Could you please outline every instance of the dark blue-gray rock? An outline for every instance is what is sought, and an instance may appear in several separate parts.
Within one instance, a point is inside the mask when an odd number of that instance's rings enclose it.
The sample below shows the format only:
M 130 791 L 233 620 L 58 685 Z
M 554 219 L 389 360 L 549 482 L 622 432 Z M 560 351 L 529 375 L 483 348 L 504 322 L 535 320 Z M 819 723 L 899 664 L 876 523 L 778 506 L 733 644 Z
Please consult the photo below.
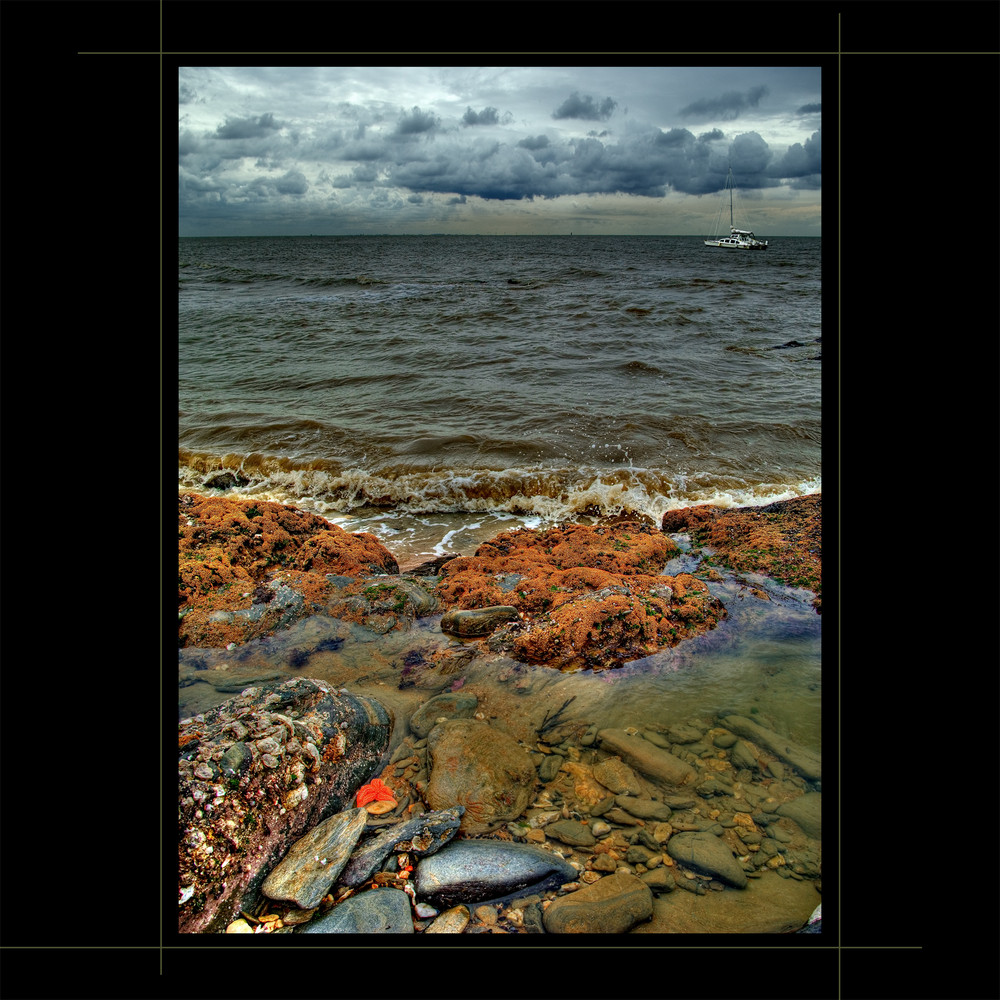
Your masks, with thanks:
M 578 873 L 569 863 L 553 853 L 529 845 L 491 840 L 455 840 L 436 853 L 419 861 L 415 871 L 416 895 L 438 907 L 446 908 L 461 903 L 497 902 L 546 891 L 575 879 Z
M 775 811 L 780 815 L 791 819 L 799 825 L 806 835 L 817 840 L 821 839 L 821 807 L 822 797 L 821 793 L 810 792 L 781 804 Z
M 464 807 L 458 806 L 450 809 L 426 813 L 384 829 L 358 844 L 338 879 L 338 884 L 353 888 L 362 884 L 378 872 L 389 855 L 395 850 L 403 851 L 416 857 L 426 856 L 440 849 L 457 834 Z
M 335 815 L 320 823 L 292 845 L 285 856 L 266 878 L 261 890 L 269 899 L 293 903 L 303 909 L 315 908 L 329 891 L 346 865 L 366 823 L 368 815 L 364 808 L 355 808 Z
M 490 634 L 502 624 L 512 621 L 518 621 L 520 617 L 518 610 L 512 606 L 500 606 L 473 609 L 459 609 L 446 612 L 441 621 L 440 626 L 443 631 L 455 635 L 465 637 L 482 637 Z
M 409 721 L 410 731 L 420 739 L 427 737 L 440 717 L 453 718 L 472 718 L 478 706 L 478 699 L 472 694 L 456 692 L 448 692 L 433 697 L 413 713 Z
M 370 890 L 350 897 L 337 905 L 328 913 L 311 921 L 300 929 L 298 933 L 356 933 L 361 934 L 384 933 L 414 933 L 411 904 L 409 897 L 404 891 L 391 888 Z
M 653 894 L 650 886 L 635 876 L 625 872 L 617 872 L 568 895 L 553 900 L 543 913 L 543 923 L 547 933 L 588 933 L 617 934 L 626 933 L 642 921 L 649 920 L 653 912 Z
M 808 780 L 817 781 L 821 780 L 821 758 L 811 751 L 798 745 L 788 738 L 765 728 L 745 717 L 730 715 L 721 720 L 723 726 L 738 735 L 759 745 L 791 766 Z
M 679 833 L 672 836 L 666 845 L 667 853 L 685 867 L 700 874 L 711 876 L 735 888 L 747 888 L 747 878 L 740 864 L 728 846 L 712 833 L 696 832 L 698 833 Z
M 247 688 L 236 697 L 179 724 L 178 734 L 182 752 L 178 763 L 179 871 L 183 902 L 178 908 L 180 933 L 221 933 L 243 910 L 254 912 L 262 901 L 261 884 L 295 841 L 321 822 L 351 805 L 356 790 L 376 773 L 388 746 L 394 719 L 384 706 L 369 698 L 359 697 L 316 678 L 299 677 L 279 683 Z

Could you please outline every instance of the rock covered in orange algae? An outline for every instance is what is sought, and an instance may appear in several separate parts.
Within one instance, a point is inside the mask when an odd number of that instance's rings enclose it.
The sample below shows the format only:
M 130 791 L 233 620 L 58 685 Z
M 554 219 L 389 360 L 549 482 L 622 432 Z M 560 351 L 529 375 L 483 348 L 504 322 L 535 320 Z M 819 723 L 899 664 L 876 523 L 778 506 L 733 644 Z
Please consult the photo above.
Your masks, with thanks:
M 709 548 L 714 551 L 707 561 L 716 561 L 738 571 L 760 573 L 786 585 L 810 590 L 818 596 L 812 603 L 818 613 L 821 609 L 821 584 L 822 534 L 821 493 L 771 503 L 765 506 L 724 509 L 710 505 L 700 505 L 668 512 L 662 518 L 662 531 L 672 533 L 689 532 L 696 548 Z
M 711 629 L 727 615 L 721 603 L 711 596 L 705 584 L 686 573 L 672 578 L 659 575 L 667 560 L 678 551 L 676 543 L 655 528 L 636 521 L 599 526 L 566 525 L 551 529 L 505 532 L 479 547 L 473 557 L 457 557 L 442 566 L 438 593 L 446 605 L 465 609 L 507 604 L 520 610 L 523 620 L 501 627 L 487 640 L 490 648 L 525 662 L 540 663 L 565 670 L 612 668 Z
M 242 642 L 324 607 L 333 587 L 326 575 L 353 577 L 398 573 L 397 561 L 373 534 L 350 533 L 316 515 L 279 503 L 183 494 L 179 496 L 179 543 L 178 604 L 182 613 L 180 645 L 224 646 L 230 641 Z M 292 603 L 274 601 L 276 588 L 268 585 L 277 573 L 296 594 Z M 245 613 L 236 626 L 229 619 L 236 610 Z

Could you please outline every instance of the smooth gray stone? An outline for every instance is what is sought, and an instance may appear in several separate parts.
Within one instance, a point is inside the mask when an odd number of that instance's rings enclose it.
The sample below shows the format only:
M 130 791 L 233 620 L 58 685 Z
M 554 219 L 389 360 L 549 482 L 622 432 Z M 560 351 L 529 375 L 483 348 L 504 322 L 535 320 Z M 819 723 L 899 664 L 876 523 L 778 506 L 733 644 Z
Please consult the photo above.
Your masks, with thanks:
M 500 605 L 476 609 L 460 609 L 449 611 L 442 617 L 440 626 L 443 631 L 459 636 L 474 637 L 489 635 L 502 624 L 506 622 L 519 620 L 520 616 L 518 610 L 511 606 Z
M 550 852 L 529 845 L 485 840 L 454 840 L 436 853 L 421 860 L 415 869 L 415 886 L 417 895 L 436 906 L 446 908 L 456 904 L 506 900 L 556 887 L 577 877 L 577 873 L 572 865 Z
M 442 847 L 454 837 L 458 830 L 464 807 L 458 806 L 447 810 L 425 813 L 387 828 L 358 845 L 340 876 L 338 884 L 353 888 L 362 884 L 378 871 L 397 844 L 404 843 L 408 846 L 400 849 L 419 857 L 430 854 Z
M 304 910 L 317 907 L 345 867 L 367 821 L 368 813 L 364 808 L 355 808 L 334 815 L 325 820 L 292 845 L 285 856 L 266 878 L 261 889 L 264 895 L 273 900 L 294 903 Z
M 318 919 L 314 919 L 300 929 L 299 933 L 414 933 L 410 900 L 406 893 L 398 889 L 387 888 L 366 891 L 351 897 L 335 906 L 331 911 Z
M 782 804 L 776 810 L 779 815 L 790 818 L 798 824 L 806 835 L 815 839 L 821 839 L 821 804 L 822 798 L 821 793 L 808 793 Z
M 728 846 L 712 833 L 699 832 L 674 834 L 667 843 L 667 853 L 686 867 L 705 875 L 716 877 L 721 881 L 736 888 L 746 888 L 747 878 L 741 866 Z

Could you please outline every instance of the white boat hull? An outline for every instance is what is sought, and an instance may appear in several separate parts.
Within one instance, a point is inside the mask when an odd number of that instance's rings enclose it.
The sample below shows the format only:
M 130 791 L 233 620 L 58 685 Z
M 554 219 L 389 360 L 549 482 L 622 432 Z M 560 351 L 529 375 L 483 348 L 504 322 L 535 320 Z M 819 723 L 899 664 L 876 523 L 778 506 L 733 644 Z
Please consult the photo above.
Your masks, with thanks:
M 723 240 L 705 240 L 703 245 L 728 249 L 767 249 L 767 242 L 762 242 L 748 243 L 735 241 Z

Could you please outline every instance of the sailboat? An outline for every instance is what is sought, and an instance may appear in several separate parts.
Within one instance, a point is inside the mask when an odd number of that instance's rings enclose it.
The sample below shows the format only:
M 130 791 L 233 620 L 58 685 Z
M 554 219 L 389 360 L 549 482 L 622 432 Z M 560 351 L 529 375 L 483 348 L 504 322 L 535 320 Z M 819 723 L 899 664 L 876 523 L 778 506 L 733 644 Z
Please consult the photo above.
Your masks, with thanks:
M 724 190 L 729 190 L 730 225 L 729 230 L 729 236 L 718 236 L 714 238 L 704 240 L 705 246 L 737 249 L 766 249 L 768 245 L 767 241 L 758 240 L 752 231 L 735 228 L 733 217 L 733 195 L 735 186 L 732 169 L 730 166 Z M 719 229 L 718 222 L 716 228 L 717 234 Z M 720 220 L 722 212 L 720 207 Z

